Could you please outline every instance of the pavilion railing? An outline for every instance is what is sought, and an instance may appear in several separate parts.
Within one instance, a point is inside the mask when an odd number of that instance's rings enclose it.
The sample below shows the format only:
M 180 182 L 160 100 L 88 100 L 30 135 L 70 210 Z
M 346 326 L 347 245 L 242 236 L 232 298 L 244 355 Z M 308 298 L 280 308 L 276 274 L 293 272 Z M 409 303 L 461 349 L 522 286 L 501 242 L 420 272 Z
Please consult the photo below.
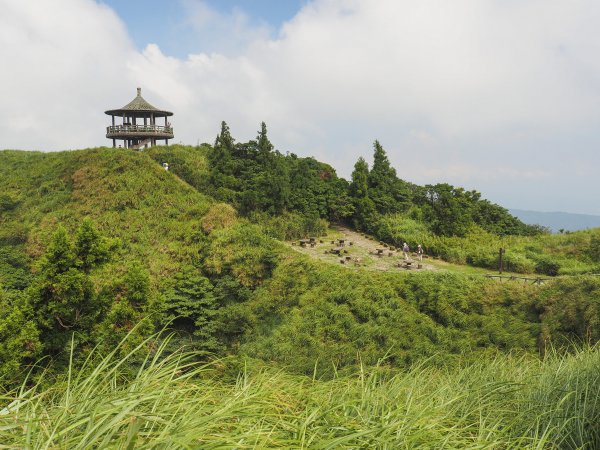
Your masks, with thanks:
M 173 135 L 173 128 L 170 126 L 148 125 L 117 125 L 113 126 L 107 126 L 107 134 L 130 133 L 157 133 L 169 135 Z

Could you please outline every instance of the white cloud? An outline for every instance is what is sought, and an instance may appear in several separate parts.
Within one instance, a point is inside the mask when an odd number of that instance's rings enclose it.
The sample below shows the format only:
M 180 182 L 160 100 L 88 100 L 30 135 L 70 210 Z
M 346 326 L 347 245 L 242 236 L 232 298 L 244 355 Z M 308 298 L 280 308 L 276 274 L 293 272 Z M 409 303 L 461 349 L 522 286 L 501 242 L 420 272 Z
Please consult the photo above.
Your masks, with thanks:
M 0 5 L 0 58 L 4 63 L 0 73 L 0 147 L 5 148 L 18 148 L 52 150 L 87 146 L 98 142 L 97 135 L 103 131 L 102 109 L 97 108 L 105 102 L 122 101 L 124 93 L 130 91 L 131 80 L 123 68 L 127 60 L 132 57 L 133 51 L 124 26 L 110 9 L 90 1 L 66 0 L 59 2 L 26 2 L 1 0 Z
M 205 0 L 180 0 L 185 12 L 186 20 L 179 26 L 183 29 L 187 27 L 192 29 L 194 33 L 187 37 L 196 40 L 199 48 L 211 47 L 211 51 L 223 54 L 238 54 L 246 50 L 249 43 L 258 40 L 268 39 L 274 30 L 265 22 L 254 23 L 248 15 L 240 8 L 234 8 L 228 13 L 222 13 L 211 7 Z
M 107 8 L 89 0 L 32 1 L 0 0 L 0 58 L 11 63 L 0 72 L 0 147 L 37 148 L 49 150 L 107 144 L 102 131 L 108 120 L 101 112 L 128 103 L 139 84 L 150 103 L 174 111 L 175 140 L 193 144 L 214 139 L 222 119 L 228 122 L 239 141 L 253 138 L 262 120 L 267 121 L 272 141 L 280 149 L 325 159 L 347 176 L 359 155 L 370 156 L 372 140 L 379 138 L 402 177 L 422 183 L 449 182 L 476 189 L 507 206 L 600 213 L 594 193 L 600 189 L 599 173 L 600 61 L 597 56 L 600 45 L 600 4 L 591 0 L 506 0 L 419 0 L 314 0 L 283 26 L 276 40 L 266 24 L 254 25 L 240 9 L 224 15 L 209 8 L 205 2 L 188 0 L 184 3 L 197 40 L 209 40 L 214 51 L 179 59 L 164 54 L 156 43 L 148 45 L 141 53 L 134 50 L 122 22 Z

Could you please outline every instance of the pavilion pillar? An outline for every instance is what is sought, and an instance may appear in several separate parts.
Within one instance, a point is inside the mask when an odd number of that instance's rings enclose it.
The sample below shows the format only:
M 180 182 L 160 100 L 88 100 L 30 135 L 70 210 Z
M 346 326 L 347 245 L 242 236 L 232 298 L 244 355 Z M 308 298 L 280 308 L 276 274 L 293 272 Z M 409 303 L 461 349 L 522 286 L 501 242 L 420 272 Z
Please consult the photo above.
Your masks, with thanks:
M 113 142 L 113 148 L 116 148 L 116 139 L 113 138 L 112 140 Z

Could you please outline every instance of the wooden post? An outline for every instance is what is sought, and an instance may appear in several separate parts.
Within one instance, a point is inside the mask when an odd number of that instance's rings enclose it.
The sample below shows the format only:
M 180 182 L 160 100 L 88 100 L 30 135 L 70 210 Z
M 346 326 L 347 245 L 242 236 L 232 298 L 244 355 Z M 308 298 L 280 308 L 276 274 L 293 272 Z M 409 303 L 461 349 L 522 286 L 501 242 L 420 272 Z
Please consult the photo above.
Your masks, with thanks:
M 503 272 L 504 267 L 503 264 L 503 254 L 505 253 L 505 249 L 501 247 L 499 250 L 499 273 L 502 274 Z

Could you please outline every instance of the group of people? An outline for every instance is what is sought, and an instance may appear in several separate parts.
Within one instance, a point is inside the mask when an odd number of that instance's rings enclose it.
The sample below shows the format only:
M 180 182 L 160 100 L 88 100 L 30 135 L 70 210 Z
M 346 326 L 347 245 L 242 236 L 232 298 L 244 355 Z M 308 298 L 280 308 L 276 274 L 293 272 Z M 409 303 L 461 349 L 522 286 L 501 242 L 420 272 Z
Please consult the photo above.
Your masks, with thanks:
M 409 258 L 410 249 L 407 243 L 405 242 L 404 241 L 402 250 L 403 252 L 404 259 L 406 262 Z M 417 247 L 417 257 L 419 261 L 422 261 L 423 253 L 423 249 L 421 244 L 420 243 Z

